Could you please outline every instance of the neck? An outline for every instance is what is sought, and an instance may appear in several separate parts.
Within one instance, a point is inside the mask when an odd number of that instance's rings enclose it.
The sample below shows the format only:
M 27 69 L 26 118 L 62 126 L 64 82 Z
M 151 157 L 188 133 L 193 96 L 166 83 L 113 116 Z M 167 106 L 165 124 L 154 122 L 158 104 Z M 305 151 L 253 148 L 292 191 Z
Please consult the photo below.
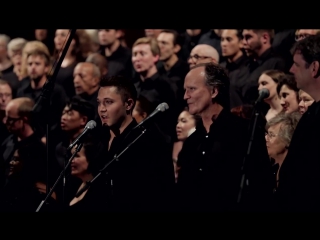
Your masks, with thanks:
M 207 132 L 209 132 L 210 128 L 210 127 L 215 120 L 216 120 L 220 113 L 223 109 L 224 108 L 220 105 L 215 103 L 216 104 L 211 104 L 207 110 L 201 114 L 201 119 L 202 117 L 203 124 Z
M 70 144 L 83 132 L 84 128 L 82 128 L 80 129 L 75 132 L 76 131 L 71 131 L 67 133 L 68 135 Z
M 93 180 L 91 179 L 93 179 L 93 175 L 90 173 L 91 174 L 87 173 L 85 174 L 84 174 L 78 177 L 82 180 L 81 188 L 82 187 L 86 184 L 86 182 Z
M 31 136 L 34 132 L 32 128 L 30 127 L 32 126 L 27 125 L 26 124 L 24 129 L 21 133 L 17 134 L 18 138 L 21 140 L 22 140 L 26 138 Z
M 32 89 L 41 89 L 45 83 L 47 79 L 46 76 L 47 75 L 43 75 L 41 79 L 39 80 L 41 81 L 37 81 L 31 80 L 31 85 Z
M 109 46 L 106 46 L 105 51 L 105 55 L 108 57 L 112 55 L 119 47 L 121 45 L 120 40 L 116 40 L 114 43 Z
M 239 51 L 234 55 L 230 57 L 228 57 L 227 61 L 228 59 L 228 62 L 232 63 L 230 62 L 235 62 L 237 60 L 241 57 L 243 56 L 243 52 L 241 50 Z
M 282 105 L 281 107 L 280 101 L 277 95 L 275 96 L 271 99 L 268 101 L 267 102 L 272 110 L 279 111 L 279 113 L 282 109 Z
M 260 58 L 263 53 L 266 53 L 264 52 L 271 48 L 271 44 L 265 44 L 267 45 L 262 45 L 261 49 L 260 50 L 256 52 L 257 58 Z
M 133 119 L 134 118 L 130 115 L 126 115 L 126 116 L 122 122 L 118 126 L 110 127 L 110 130 L 111 138 L 113 138 L 121 134 L 131 122 Z
M 76 61 L 76 57 L 73 55 L 72 54 L 72 49 L 69 48 L 69 49 L 66 54 L 65 58 L 64 58 L 62 63 L 61 65 L 62 67 L 66 67 L 70 65 Z M 63 52 L 60 52 L 59 57 L 60 58 L 62 53 Z
M 176 54 L 173 54 L 168 60 L 163 62 L 164 63 L 164 67 L 166 71 L 170 70 L 176 63 L 178 60 L 178 58 Z
M 153 75 L 157 73 L 158 70 L 157 69 L 156 65 L 153 65 L 150 69 L 144 72 L 140 73 L 140 78 L 142 81 L 146 81 L 144 80 L 153 76 Z
M 99 88 L 99 86 L 97 86 L 89 90 L 88 95 L 90 96 L 94 94 Z

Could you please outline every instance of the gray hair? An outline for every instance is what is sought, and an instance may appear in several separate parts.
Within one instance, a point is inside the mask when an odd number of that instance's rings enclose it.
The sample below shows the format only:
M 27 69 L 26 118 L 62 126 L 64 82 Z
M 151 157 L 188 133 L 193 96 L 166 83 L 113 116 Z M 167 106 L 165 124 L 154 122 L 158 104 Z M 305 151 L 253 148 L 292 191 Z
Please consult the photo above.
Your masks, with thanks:
M 22 51 L 23 48 L 27 42 L 27 40 L 23 38 L 15 38 L 13 39 L 9 42 L 7 46 L 8 50 L 9 53 L 17 51 Z
M 10 41 L 10 37 L 4 34 L 0 34 L 0 40 L 4 41 L 6 44 L 7 46 Z
M 299 121 L 302 115 L 298 112 L 287 113 L 281 112 L 267 122 L 266 126 L 266 130 L 273 126 L 278 125 L 276 124 L 281 124 L 278 136 L 282 138 L 286 143 L 288 145 L 290 144 L 293 134 Z

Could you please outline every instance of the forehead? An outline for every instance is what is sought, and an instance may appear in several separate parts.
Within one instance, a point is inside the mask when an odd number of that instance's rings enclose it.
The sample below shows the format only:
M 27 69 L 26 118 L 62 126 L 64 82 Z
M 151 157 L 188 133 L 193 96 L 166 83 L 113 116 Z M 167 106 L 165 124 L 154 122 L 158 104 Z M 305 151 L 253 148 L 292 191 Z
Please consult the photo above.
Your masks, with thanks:
M 225 29 L 227 30 L 223 30 L 221 36 L 224 37 L 236 37 L 237 33 L 237 30 L 233 29 Z
M 278 124 L 275 124 L 269 127 L 268 130 L 273 132 L 274 133 L 278 132 L 280 129 L 282 124 L 280 123 L 276 123 Z
M 113 86 L 109 86 L 107 87 L 100 87 L 98 94 L 98 99 L 101 100 L 106 99 L 104 98 L 117 99 L 121 99 L 121 96 L 117 89 L 117 87 Z
M 179 115 L 179 118 L 188 118 L 193 116 L 187 111 L 184 111 L 180 113 L 182 114 Z
M 285 93 L 294 92 L 294 90 L 290 89 L 287 84 L 285 84 L 281 87 L 280 92 L 280 93 L 287 92 Z
M 10 92 L 11 93 L 12 92 L 11 87 L 7 84 L 0 84 L 0 91 L 3 92 Z
M 172 33 L 161 32 L 158 37 L 157 39 L 163 41 L 173 42 L 173 38 L 174 38 Z
M 66 29 L 57 29 L 56 32 L 56 34 L 68 34 L 69 31 Z
M 9 102 L 7 106 L 6 105 L 6 110 L 7 112 L 12 114 L 17 113 L 18 109 L 18 107 L 16 103 L 14 102 Z
M 297 52 L 294 53 L 293 58 L 294 62 L 301 63 L 305 63 L 305 59 L 304 61 L 303 57 L 301 53 L 297 51 Z
M 242 35 L 245 36 L 251 36 L 258 35 L 252 30 L 244 29 Z
M 91 65 L 85 64 L 82 63 L 82 64 L 77 65 L 74 71 L 74 72 L 78 73 L 77 72 L 85 73 L 92 72 L 93 69 L 92 69 Z
M 273 79 L 269 76 L 266 74 L 262 74 L 259 79 L 259 81 L 273 81 Z
M 133 47 L 132 51 L 134 52 L 138 52 L 142 51 L 147 52 L 151 52 L 151 48 L 149 44 L 148 44 L 142 43 L 144 44 L 139 44 Z
M 191 52 L 191 55 L 195 55 L 195 54 L 199 55 L 203 55 L 206 51 L 206 48 L 203 46 L 197 46 L 193 48 Z
M 204 76 L 205 75 L 204 68 L 203 66 L 199 67 L 198 67 L 191 70 L 189 72 L 186 76 L 185 81 L 185 85 L 186 87 L 194 85 L 205 85 Z
M 300 29 L 298 32 L 298 34 L 305 34 L 312 35 L 316 34 L 316 31 L 313 29 Z
M 27 59 L 28 62 L 45 62 L 45 60 L 43 56 L 39 55 L 30 55 Z

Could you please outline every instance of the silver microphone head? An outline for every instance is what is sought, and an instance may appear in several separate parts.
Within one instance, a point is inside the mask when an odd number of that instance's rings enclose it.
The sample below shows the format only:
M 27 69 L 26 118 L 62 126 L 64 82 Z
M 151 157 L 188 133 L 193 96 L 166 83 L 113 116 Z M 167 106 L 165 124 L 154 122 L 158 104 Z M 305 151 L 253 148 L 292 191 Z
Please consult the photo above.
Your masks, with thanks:
M 91 129 L 95 128 L 97 124 L 96 123 L 94 120 L 89 121 L 86 125 L 86 128 Z
M 259 91 L 259 95 L 261 95 L 263 99 L 268 98 L 270 94 L 269 90 L 265 88 L 263 88 Z
M 163 112 L 169 109 L 169 108 L 168 104 L 164 102 L 164 103 L 159 104 L 157 108 L 159 111 Z

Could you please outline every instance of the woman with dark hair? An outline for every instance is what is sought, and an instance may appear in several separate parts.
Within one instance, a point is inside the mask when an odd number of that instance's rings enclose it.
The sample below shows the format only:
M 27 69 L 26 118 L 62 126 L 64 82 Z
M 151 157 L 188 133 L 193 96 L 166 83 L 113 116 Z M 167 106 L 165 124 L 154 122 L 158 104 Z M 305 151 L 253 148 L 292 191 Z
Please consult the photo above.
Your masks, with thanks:
M 268 97 L 263 101 L 268 104 L 270 107 L 265 116 L 267 122 L 268 121 L 282 111 L 282 107 L 280 103 L 280 99 L 278 94 L 277 93 L 277 87 L 279 80 L 283 77 L 285 77 L 285 73 L 281 71 L 272 69 L 274 70 L 268 70 L 262 73 L 258 81 L 259 85 L 258 89 L 259 91 L 264 88 L 268 90 L 269 90 L 269 97 Z
M 75 94 L 73 79 L 73 72 L 76 65 L 80 62 L 84 62 L 85 60 L 92 51 L 92 44 L 90 36 L 83 30 L 79 29 L 74 36 L 73 40 L 72 40 L 65 57 L 61 65 L 61 68 L 57 76 L 56 81 L 59 84 L 63 86 L 69 98 L 73 97 Z M 57 29 L 55 33 L 54 42 L 55 47 L 53 55 L 53 60 L 57 61 L 61 55 L 66 42 L 69 36 L 70 30 L 66 29 Z
M 108 192 L 105 186 L 105 182 L 103 180 L 103 175 L 95 180 L 92 184 L 90 188 L 82 193 L 79 197 L 75 197 L 76 193 L 85 186 L 85 184 L 93 179 L 99 171 L 106 163 L 103 162 L 106 153 L 104 145 L 100 142 L 96 142 L 92 136 L 87 138 L 83 143 L 81 150 L 77 153 L 71 163 L 71 175 L 81 180 L 80 186 L 74 191 L 73 195 L 68 203 L 67 212 L 99 212 L 106 211 L 107 201 L 107 196 Z M 72 150 L 74 153 L 75 149 Z
M 294 76 L 290 74 L 287 74 L 283 77 L 281 77 L 277 86 L 277 92 L 280 98 L 280 103 L 282 107 L 282 112 L 288 113 L 295 112 L 299 110 L 299 89 L 297 86 L 296 80 L 295 80 Z

